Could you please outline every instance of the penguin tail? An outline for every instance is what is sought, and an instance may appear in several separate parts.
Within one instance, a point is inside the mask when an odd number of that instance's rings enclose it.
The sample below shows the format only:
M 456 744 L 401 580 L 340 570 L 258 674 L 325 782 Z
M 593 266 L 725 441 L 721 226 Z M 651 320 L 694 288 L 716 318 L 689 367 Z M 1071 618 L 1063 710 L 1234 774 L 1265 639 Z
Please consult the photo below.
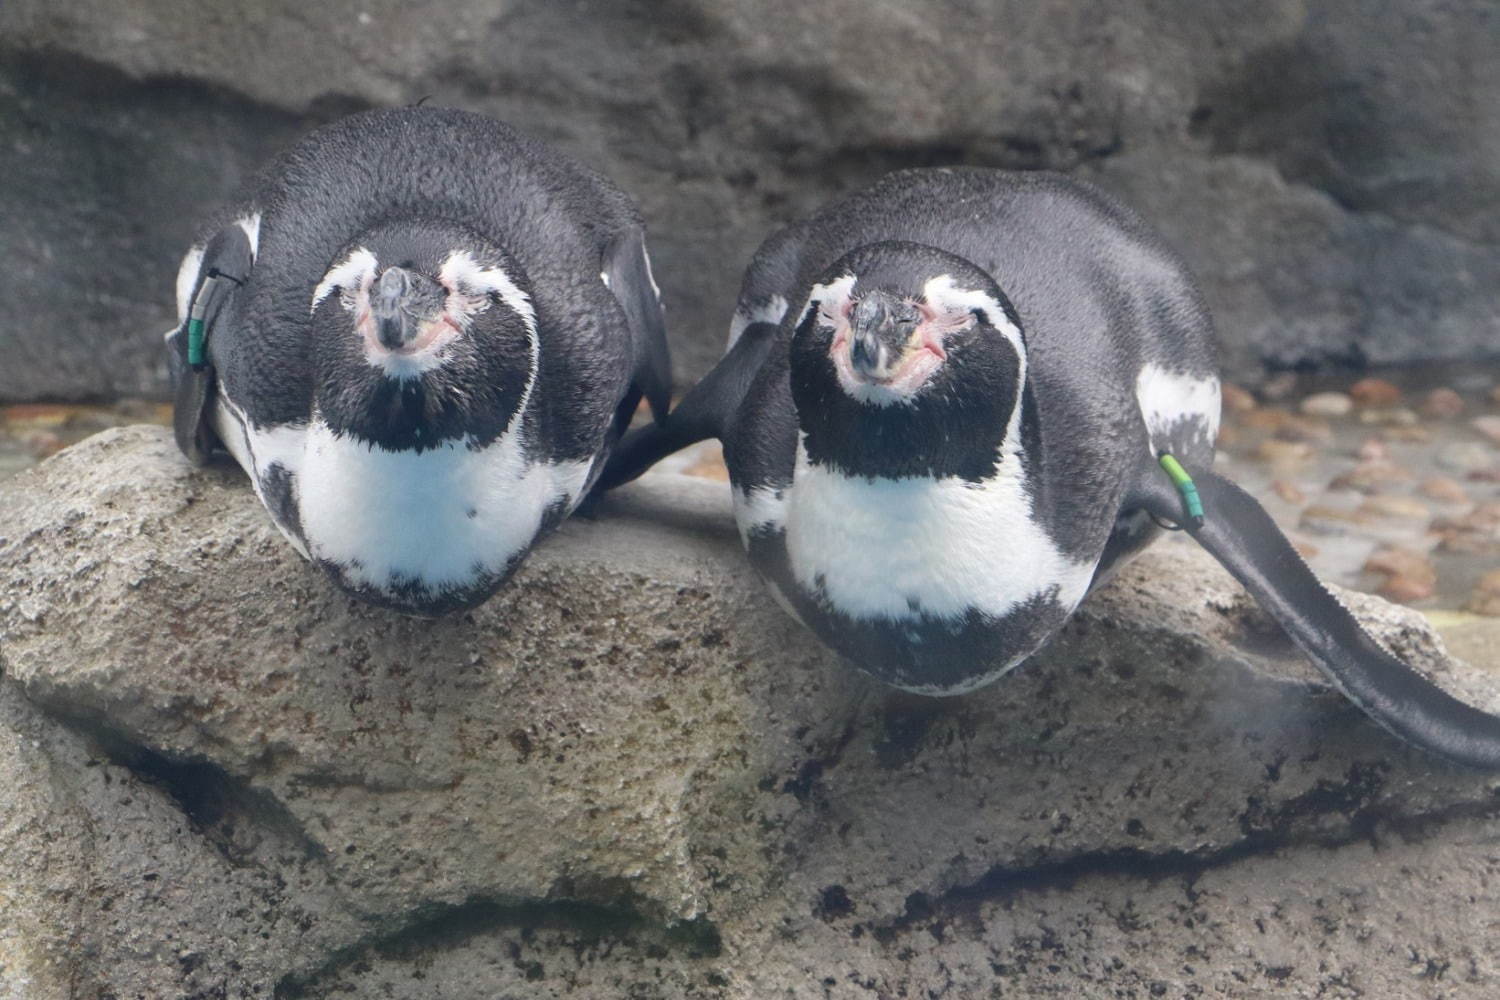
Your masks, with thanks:
M 1311 570 L 1259 503 L 1235 483 L 1207 469 L 1187 469 L 1202 511 L 1194 517 L 1181 486 L 1176 492 L 1166 478 L 1159 476 L 1144 506 L 1157 517 L 1177 521 L 1244 586 L 1340 691 L 1383 727 L 1408 743 L 1469 767 L 1500 770 L 1500 718 L 1456 699 L 1380 646 Z
M 716 366 L 687 392 L 665 420 L 626 433 L 612 453 L 594 489 L 598 493 L 632 481 L 661 459 L 699 441 L 723 437 L 776 338 L 778 327 L 770 323 L 756 323 L 750 325 Z

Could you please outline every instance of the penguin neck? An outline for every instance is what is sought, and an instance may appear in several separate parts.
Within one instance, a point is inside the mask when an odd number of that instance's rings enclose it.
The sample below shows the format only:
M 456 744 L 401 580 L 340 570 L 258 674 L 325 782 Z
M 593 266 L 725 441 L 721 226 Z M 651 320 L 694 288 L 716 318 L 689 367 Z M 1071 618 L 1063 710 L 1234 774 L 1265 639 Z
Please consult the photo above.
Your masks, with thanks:
M 1023 361 L 1002 377 L 980 385 L 949 381 L 933 386 L 911 402 L 879 406 L 856 401 L 843 392 L 830 372 L 815 371 L 798 388 L 799 452 L 805 453 L 806 461 L 845 476 L 874 480 L 951 479 L 980 484 L 998 475 L 1007 456 L 1020 456 L 1026 419 L 1034 420 L 1034 411 L 1024 406 L 1026 369 Z

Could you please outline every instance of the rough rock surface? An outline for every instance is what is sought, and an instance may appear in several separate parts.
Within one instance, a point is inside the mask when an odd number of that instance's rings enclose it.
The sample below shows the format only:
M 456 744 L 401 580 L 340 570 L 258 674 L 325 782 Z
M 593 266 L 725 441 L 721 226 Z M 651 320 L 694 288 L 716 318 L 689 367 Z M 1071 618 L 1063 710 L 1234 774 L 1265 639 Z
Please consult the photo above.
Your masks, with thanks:
M 471 614 L 435 621 L 409 619 L 348 601 L 284 544 L 236 468 L 189 469 L 162 428 L 105 431 L 0 487 L 0 997 L 755 997 L 1042 996 L 1491 997 L 1500 987 L 1499 783 L 1406 749 L 1321 685 L 1227 577 L 1190 546 L 1163 543 L 1091 599 L 1055 645 L 998 684 L 963 698 L 930 701 L 882 689 L 825 652 L 768 600 L 739 552 L 722 486 L 658 474 L 606 501 L 595 520 L 570 519 L 504 592 Z M 1414 613 L 1350 596 L 1380 637 L 1475 703 L 1500 706 L 1500 678 L 1446 657 Z
M 697 377 L 719 351 L 747 255 L 777 225 L 891 168 L 956 162 L 1075 171 L 1126 197 L 1191 260 L 1217 315 L 1229 373 L 1246 382 L 1271 365 L 1495 356 L 1500 309 L 1500 15 L 1489 0 L 1404 3 L 1197 0 L 1088 6 L 1062 1 L 912 5 L 768 0 L 595 3 L 591 0 L 274 2 L 211 12 L 185 0 L 9 0 L 0 7 L 0 239 L 0 300 L 12 305 L 0 335 L 0 400 L 162 391 L 158 334 L 171 322 L 172 274 L 199 218 L 262 160 L 301 131 L 351 108 L 431 99 L 490 112 L 555 142 L 614 177 L 643 203 L 683 381 Z

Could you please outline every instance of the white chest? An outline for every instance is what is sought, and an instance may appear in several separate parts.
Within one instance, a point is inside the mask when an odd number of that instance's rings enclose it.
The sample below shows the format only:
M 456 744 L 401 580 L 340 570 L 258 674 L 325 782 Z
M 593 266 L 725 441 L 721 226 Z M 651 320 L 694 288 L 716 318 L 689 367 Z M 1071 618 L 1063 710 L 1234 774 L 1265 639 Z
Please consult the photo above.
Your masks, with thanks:
M 516 427 L 481 450 L 458 440 L 424 452 L 389 451 L 334 434 L 317 419 L 305 426 L 255 429 L 227 403 L 219 421 L 221 436 L 244 468 L 250 471 L 264 502 L 264 483 L 275 464 L 293 475 L 292 488 L 305 547 L 280 525 L 305 556 L 337 565 L 346 583 L 380 588 L 417 580 L 434 589 L 463 586 L 484 575 L 498 573 L 533 543 L 548 508 L 561 502 L 569 512 L 581 498 L 590 462 L 527 462 Z
M 742 534 L 754 527 L 782 529 L 793 579 L 809 592 L 821 590 L 838 609 L 857 619 L 901 619 L 923 614 L 955 618 L 972 610 L 1000 618 L 1035 597 L 1050 594 L 1069 611 L 1085 596 L 1095 565 L 1066 559 L 1032 517 L 1019 460 L 1014 454 L 1003 459 L 995 477 L 979 485 L 954 478 L 882 480 L 851 477 L 810 462 L 799 447 L 793 483 L 779 497 L 764 489 L 735 497 Z

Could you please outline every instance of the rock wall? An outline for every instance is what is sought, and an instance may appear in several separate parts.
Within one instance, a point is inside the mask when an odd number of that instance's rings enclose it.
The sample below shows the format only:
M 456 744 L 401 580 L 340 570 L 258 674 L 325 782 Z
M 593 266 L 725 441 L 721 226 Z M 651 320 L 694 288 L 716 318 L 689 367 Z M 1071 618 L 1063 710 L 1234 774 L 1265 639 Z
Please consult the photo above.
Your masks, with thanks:
M 313 125 L 355 108 L 430 99 L 493 113 L 552 141 L 616 178 L 644 206 L 683 382 L 698 377 L 719 351 L 747 256 L 774 227 L 891 168 L 952 162 L 1074 171 L 1126 197 L 1189 257 L 1216 312 L 1229 373 L 1252 382 L 1269 366 L 1497 357 L 1500 347 L 1500 15 L 1488 0 L 1368 4 L 1347 0 L 1107 4 L 983 2 L 920 4 L 768 0 L 593 3 L 589 0 L 270 2 L 223 10 L 177 0 L 6 0 L 0 17 L 0 293 L 0 401 L 163 392 L 158 334 L 171 323 L 172 275 L 198 219 L 273 151 Z
M 1322 686 L 1228 577 L 1190 545 L 1162 542 L 1091 599 L 1054 645 L 1000 683 L 966 697 L 937 700 L 900 695 L 864 679 L 822 649 L 770 602 L 740 554 L 723 486 L 657 474 L 607 500 L 594 520 L 571 518 L 500 595 L 470 614 L 434 621 L 413 620 L 348 601 L 284 544 L 235 467 L 190 470 L 159 427 L 107 431 L 0 485 L 0 999 L 108 997 L 689 998 L 971 996 L 1493 997 L 1500 986 L 1496 839 L 1500 783 L 1407 750 Z M 1416 613 L 1345 594 L 1383 640 L 1475 704 L 1500 707 L 1500 679 L 1448 658 Z

